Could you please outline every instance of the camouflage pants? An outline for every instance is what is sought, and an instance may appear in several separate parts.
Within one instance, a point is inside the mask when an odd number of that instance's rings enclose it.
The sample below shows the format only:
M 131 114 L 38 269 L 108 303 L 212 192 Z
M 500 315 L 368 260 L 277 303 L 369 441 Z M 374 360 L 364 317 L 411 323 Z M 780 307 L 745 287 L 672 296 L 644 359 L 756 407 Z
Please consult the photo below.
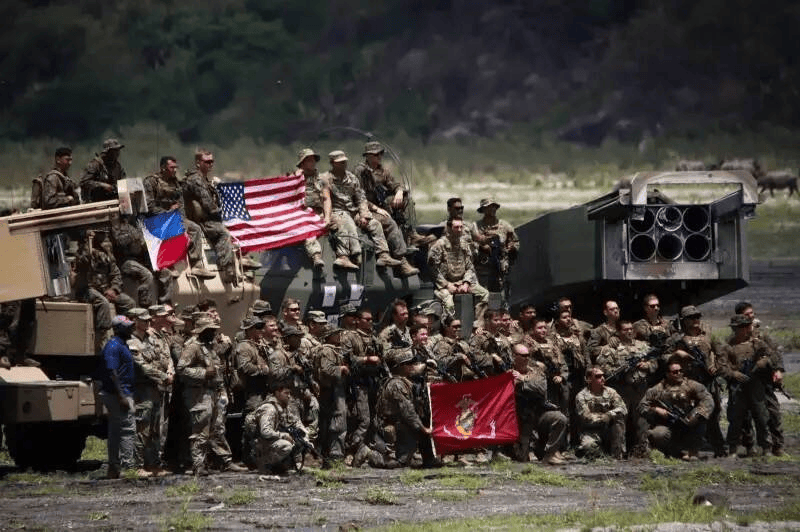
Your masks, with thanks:
M 446 289 L 438 289 L 434 291 L 435 298 L 439 300 L 444 308 L 445 312 L 451 315 L 455 315 L 455 307 L 454 296 Z M 470 292 L 476 302 L 476 317 L 478 314 L 477 306 L 488 303 L 489 297 L 489 291 L 480 284 L 475 285 L 470 285 Z
M 210 221 L 206 221 L 199 225 L 206 238 L 215 251 L 217 264 L 219 269 L 220 276 L 223 282 L 230 282 L 235 279 L 234 257 L 230 234 L 222 222 Z
M 308 257 L 312 258 L 316 255 L 322 253 L 322 249 L 321 245 L 316 237 L 312 237 L 304 241 L 304 248 Z
M 189 237 L 189 245 L 187 254 L 190 266 L 195 267 L 202 259 L 202 237 L 203 229 L 196 223 L 184 217 L 183 222 Z
M 610 424 L 601 429 L 585 427 L 580 433 L 578 439 L 578 453 L 583 456 L 592 457 L 596 457 L 601 455 L 606 452 L 616 458 L 622 458 L 626 450 L 625 437 L 625 419 L 618 417 L 613 419 Z
M 725 439 L 722 434 L 720 426 L 721 402 L 721 396 L 720 387 L 712 383 L 706 386 L 712 396 L 714 403 L 714 407 L 710 416 L 707 422 L 706 435 L 708 442 L 712 447 L 716 454 L 725 450 Z
M 135 460 L 136 464 L 147 468 L 160 466 L 161 438 L 161 421 L 163 414 L 163 408 L 161 392 L 154 386 L 137 384 L 134 396 L 136 404 L 136 430 L 137 434 L 135 448 Z
M 183 390 L 184 386 L 181 381 L 177 381 L 174 385 L 167 416 L 170 421 L 167 427 L 162 426 L 162 430 L 167 433 L 164 447 L 165 461 L 177 467 L 182 470 L 186 468 L 191 461 L 188 440 L 191 430 L 188 410 L 185 403 Z
M 535 455 L 540 457 L 552 451 L 556 451 L 565 448 L 568 422 L 566 417 L 560 411 L 547 411 L 538 416 L 526 413 L 518 415 L 519 431 L 519 438 L 513 449 L 514 458 L 521 461 L 528 461 L 532 438 L 534 431 L 538 434 L 533 446 Z
M 290 454 L 293 448 L 293 444 L 286 440 L 282 439 L 277 439 L 268 441 L 259 437 L 255 444 L 255 463 L 259 473 L 268 473 L 274 468 L 282 469 L 281 465 Z
M 769 415 L 766 404 L 766 392 L 764 383 L 756 378 L 752 378 L 749 382 L 729 387 L 729 399 L 727 413 L 729 424 L 727 435 L 728 448 L 730 453 L 735 453 L 740 441 L 743 426 L 752 418 L 756 428 L 756 438 L 759 446 L 763 449 L 768 449 L 768 423 Z
M 155 303 L 153 296 L 153 273 L 139 262 L 133 259 L 129 259 L 122 263 L 120 270 L 123 275 L 132 278 L 137 284 L 137 302 L 139 307 L 147 308 Z
M 646 434 L 652 447 L 659 450 L 667 456 L 678 457 L 685 451 L 692 452 L 698 451 L 702 443 L 706 430 L 706 422 L 703 420 L 693 427 L 688 427 L 657 425 L 648 430 Z
M 218 404 L 219 393 L 215 390 L 198 387 L 185 387 L 184 392 L 184 400 L 189 412 L 191 431 L 189 438 L 190 451 L 193 467 L 197 469 L 205 466 L 208 453 L 214 453 L 224 464 L 231 461 L 231 451 L 225 437 L 225 412 L 221 410 Z
M 349 422 L 348 447 L 354 455 L 362 445 L 367 444 L 368 433 L 372 423 L 372 418 L 374 414 L 374 408 L 377 400 L 376 391 L 371 391 L 369 385 L 356 387 L 354 397 L 349 397 Z
M 784 445 L 784 439 L 779 401 L 774 389 L 772 386 L 767 385 L 765 388 L 765 401 L 768 417 L 767 422 L 767 426 L 771 439 L 772 449 L 782 449 Z M 748 413 L 742 426 L 741 443 L 748 448 L 752 448 L 754 444 L 753 425 L 753 417 Z
M 322 455 L 328 459 L 339 460 L 345 458 L 345 439 L 347 427 L 347 410 L 344 386 L 337 386 L 332 388 L 322 388 L 320 395 L 319 437 L 322 449 Z
M 131 297 L 124 293 L 120 293 L 117 298 L 113 305 L 116 314 L 126 314 L 133 308 L 137 307 L 137 304 Z
M 394 219 L 389 216 L 385 216 L 378 213 L 372 213 L 373 219 L 377 220 L 380 224 L 390 252 L 394 257 L 403 257 L 407 252 L 406 244 L 401 231 Z
M 92 305 L 94 313 L 94 318 L 95 330 L 99 333 L 103 332 L 111 328 L 111 318 L 112 306 L 102 293 L 90 287 L 82 299 Z
M 361 254 L 361 247 L 357 228 L 353 219 L 347 211 L 333 210 L 331 218 L 338 226 L 337 230 L 330 235 L 330 239 L 337 257 L 345 256 L 348 257 Z
M 309 390 L 304 393 L 299 393 L 293 396 L 289 403 L 288 410 L 296 417 L 301 420 L 306 429 L 308 441 L 316 443 L 319 432 L 319 423 L 320 409 L 318 399 Z
M 630 455 L 637 457 L 644 457 L 648 451 L 648 441 L 647 432 L 649 428 L 649 424 L 645 418 L 639 413 L 638 406 L 646 392 L 645 386 L 639 387 L 632 385 L 625 385 L 618 388 L 616 388 L 625 403 L 628 413 L 626 419 L 626 445 Z
M 119 471 L 133 468 L 135 464 L 134 459 L 134 449 L 136 437 L 136 425 L 134 412 L 122 409 L 116 394 L 101 392 L 101 399 L 108 412 L 107 424 L 108 430 L 107 451 L 110 471 Z

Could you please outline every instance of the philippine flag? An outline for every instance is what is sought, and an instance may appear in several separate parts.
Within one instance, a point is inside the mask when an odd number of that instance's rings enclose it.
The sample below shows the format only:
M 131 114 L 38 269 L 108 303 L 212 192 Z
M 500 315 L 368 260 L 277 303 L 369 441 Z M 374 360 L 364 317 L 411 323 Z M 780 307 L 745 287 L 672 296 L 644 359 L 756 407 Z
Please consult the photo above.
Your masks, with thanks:
M 187 254 L 189 239 L 185 231 L 180 212 L 176 210 L 162 213 L 154 216 L 141 218 L 140 223 L 151 261 L 151 265 L 154 270 L 160 270 L 168 267 L 182 260 Z

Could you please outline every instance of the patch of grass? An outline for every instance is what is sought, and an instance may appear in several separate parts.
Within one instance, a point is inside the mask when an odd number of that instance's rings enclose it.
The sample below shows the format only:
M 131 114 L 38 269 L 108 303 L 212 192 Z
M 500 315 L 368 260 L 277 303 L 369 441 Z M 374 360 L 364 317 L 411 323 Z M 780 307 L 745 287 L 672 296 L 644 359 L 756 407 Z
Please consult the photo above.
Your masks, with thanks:
M 454 473 L 437 479 L 439 484 L 444 487 L 457 488 L 476 491 L 486 486 L 488 483 L 486 479 L 478 476 L 459 472 L 460 473 Z
M 735 485 L 750 485 L 783 484 L 790 480 L 784 475 L 774 475 L 768 476 L 756 475 L 746 470 L 725 470 L 718 466 L 706 466 L 674 474 L 669 474 L 656 476 L 646 475 L 642 478 L 641 487 L 643 491 L 656 494 L 660 500 L 662 495 L 679 494 L 684 497 L 691 497 L 697 488 L 704 486 Z
M 404 471 L 400 477 L 400 482 L 405 485 L 409 485 L 421 483 L 423 481 L 424 481 L 427 473 L 421 470 L 407 469 L 409 470 Z
M 579 486 L 581 482 L 561 474 L 549 471 L 541 467 L 536 467 L 532 465 L 526 465 L 515 478 L 519 481 L 531 484 L 564 487 L 574 487 Z
M 784 386 L 794 398 L 800 397 L 800 372 L 789 374 L 784 375 Z
M 18 496 L 57 496 L 61 495 L 74 494 L 74 491 L 68 490 L 66 486 L 55 484 L 39 484 L 34 487 L 27 487 L 18 492 L 17 491 Z
M 317 486 L 325 488 L 334 488 L 342 486 L 343 482 L 339 476 L 335 474 L 334 470 L 324 470 L 316 468 L 304 468 L 304 471 L 308 471 L 315 479 Z
M 33 472 L 20 472 L 16 473 L 10 473 L 4 479 L 9 482 L 18 483 L 45 484 L 51 484 L 56 482 L 56 478 L 52 475 Z
M 190 496 L 195 494 L 199 492 L 200 488 L 196 478 L 190 482 L 173 486 L 168 487 L 165 491 L 165 495 L 168 497 L 179 497 Z
M 390 491 L 380 488 L 369 488 L 364 497 L 364 501 L 370 504 L 377 505 L 393 505 L 397 503 L 397 498 Z
M 244 506 L 249 504 L 256 500 L 256 493 L 252 490 L 242 488 L 233 490 L 230 494 L 225 497 L 225 503 L 232 506 Z
M 472 498 L 478 493 L 473 491 L 455 490 L 434 490 L 428 495 L 433 499 L 437 501 L 446 501 L 453 502 L 467 500 Z
M 87 460 L 104 461 L 107 457 L 107 441 L 93 436 L 87 437 L 85 446 L 80 460 Z
M 210 528 L 213 522 L 212 518 L 206 515 L 189 511 L 188 506 L 190 500 L 190 496 L 182 505 L 180 511 L 169 515 L 164 518 L 164 528 L 168 530 L 183 531 L 193 531 L 204 530 Z
M 109 513 L 107 512 L 97 511 L 99 512 L 90 512 L 88 516 L 88 520 L 91 521 L 98 521 L 105 520 L 109 519 Z
M 677 465 L 683 463 L 682 461 L 676 458 L 667 457 L 661 452 L 657 450 L 650 450 L 650 461 L 657 465 Z

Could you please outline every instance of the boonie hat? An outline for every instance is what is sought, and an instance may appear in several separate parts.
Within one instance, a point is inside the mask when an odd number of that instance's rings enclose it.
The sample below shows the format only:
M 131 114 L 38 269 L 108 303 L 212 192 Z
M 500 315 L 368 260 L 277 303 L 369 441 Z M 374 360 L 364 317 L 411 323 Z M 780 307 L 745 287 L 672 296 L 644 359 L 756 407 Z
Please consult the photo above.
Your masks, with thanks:
M 343 162 L 348 160 L 348 159 L 344 151 L 340 150 L 335 150 L 331 152 L 330 151 L 329 155 L 330 162 Z
M 362 156 L 363 155 L 372 154 L 381 154 L 385 152 L 385 150 L 381 143 L 376 141 L 370 141 L 365 144 Z
M 258 315 L 259 316 L 265 314 L 272 314 L 272 309 L 270 303 L 266 301 L 258 299 L 259 300 L 255 300 L 251 308 L 254 315 Z
M 346 316 L 353 315 L 358 313 L 358 309 L 355 305 L 348 303 L 349 304 L 342 305 L 340 308 L 340 313 L 342 316 Z
M 501 206 L 500 205 L 497 201 L 492 198 L 485 198 L 480 200 L 480 204 L 478 210 L 477 208 L 477 212 L 482 213 L 485 208 L 493 205 L 499 208 Z
M 251 317 L 247 317 L 242 320 L 240 328 L 243 330 L 245 330 L 264 323 L 265 322 L 255 315 Z
M 202 332 L 207 329 L 219 329 L 219 325 L 212 319 L 206 314 L 205 317 L 200 317 L 196 320 L 195 325 L 195 329 L 191 330 L 193 334 L 198 334 Z
M 107 138 L 103 143 L 103 153 L 113 149 L 120 149 L 124 147 L 124 145 L 120 143 L 117 139 L 113 138 Z
M 304 160 L 309 157 L 314 157 L 316 161 L 320 161 L 320 157 L 313 149 L 309 148 L 302 148 L 298 153 L 298 160 L 295 166 L 299 167 Z
M 147 309 L 152 316 L 166 316 L 171 314 L 165 305 L 155 304 L 157 305 L 151 305 Z
M 286 326 L 283 331 L 283 335 L 284 337 L 295 336 L 302 336 L 305 334 L 300 329 L 294 326 Z
M 737 328 L 743 326 L 750 325 L 753 321 L 748 317 L 741 314 L 737 314 L 732 316 L 730 320 L 730 327 Z
M 323 330 L 321 334 L 321 338 L 326 339 L 335 334 L 342 332 L 340 328 L 335 326 L 329 325 Z
M 694 316 L 702 316 L 702 314 L 696 307 L 692 305 L 688 305 L 681 308 L 679 315 L 681 319 L 682 319 Z

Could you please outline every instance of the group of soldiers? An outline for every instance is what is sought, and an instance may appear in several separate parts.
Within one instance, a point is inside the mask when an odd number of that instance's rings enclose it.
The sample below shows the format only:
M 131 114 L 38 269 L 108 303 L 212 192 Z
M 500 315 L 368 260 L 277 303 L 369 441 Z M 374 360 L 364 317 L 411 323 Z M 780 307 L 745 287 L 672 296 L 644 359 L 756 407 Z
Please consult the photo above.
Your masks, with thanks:
M 755 327 L 752 304 L 741 303 L 730 321 L 731 335 L 724 343 L 713 340 L 696 306 L 684 306 L 674 322 L 661 318 L 657 295 L 644 297 L 644 318 L 634 323 L 620 318 L 620 308 L 614 300 L 603 303 L 606 321 L 595 328 L 573 317 L 570 299 L 562 298 L 552 319 L 541 318 L 532 305 L 523 306 L 515 320 L 507 310 L 488 309 L 469 335 L 463 335 L 461 321 L 428 305 L 409 310 L 405 300 L 394 300 L 384 319 L 384 327 L 375 329 L 372 309 L 343 305 L 338 326 L 330 324 L 323 311 L 309 310 L 301 320 L 301 302 L 288 298 L 276 313 L 266 301 L 255 301 L 233 339 L 219 332 L 219 316 L 212 300 L 182 310 L 179 317 L 166 305 L 135 309 L 114 319 L 115 336 L 104 348 L 109 372 L 109 415 L 129 413 L 128 444 L 109 444 L 110 475 L 118 475 L 120 468 L 137 467 L 142 476 L 166 474 L 167 467 L 204 476 L 214 469 L 282 474 L 289 470 L 299 449 L 311 451 L 325 468 L 340 462 L 353 467 L 438 466 L 442 461 L 433 454 L 427 383 L 462 382 L 511 372 L 515 383 L 519 439 L 514 445 L 478 451 L 475 460 L 486 459 L 485 453 L 503 453 L 516 460 L 561 466 L 574 457 L 592 459 L 605 455 L 618 459 L 647 457 L 652 449 L 688 461 L 697 460 L 699 451 L 706 449 L 717 457 L 734 455 L 742 444 L 743 454 L 784 453 L 777 390 L 781 388 L 783 368 L 779 349 Z M 242 411 L 242 466 L 233 457 L 226 429 L 226 412 Z M 723 438 L 719 423 L 722 387 L 728 387 L 728 434 Z M 120 344 L 128 346 L 133 369 L 124 385 L 125 370 L 119 363 Z M 122 448 L 134 450 L 126 458 Z

